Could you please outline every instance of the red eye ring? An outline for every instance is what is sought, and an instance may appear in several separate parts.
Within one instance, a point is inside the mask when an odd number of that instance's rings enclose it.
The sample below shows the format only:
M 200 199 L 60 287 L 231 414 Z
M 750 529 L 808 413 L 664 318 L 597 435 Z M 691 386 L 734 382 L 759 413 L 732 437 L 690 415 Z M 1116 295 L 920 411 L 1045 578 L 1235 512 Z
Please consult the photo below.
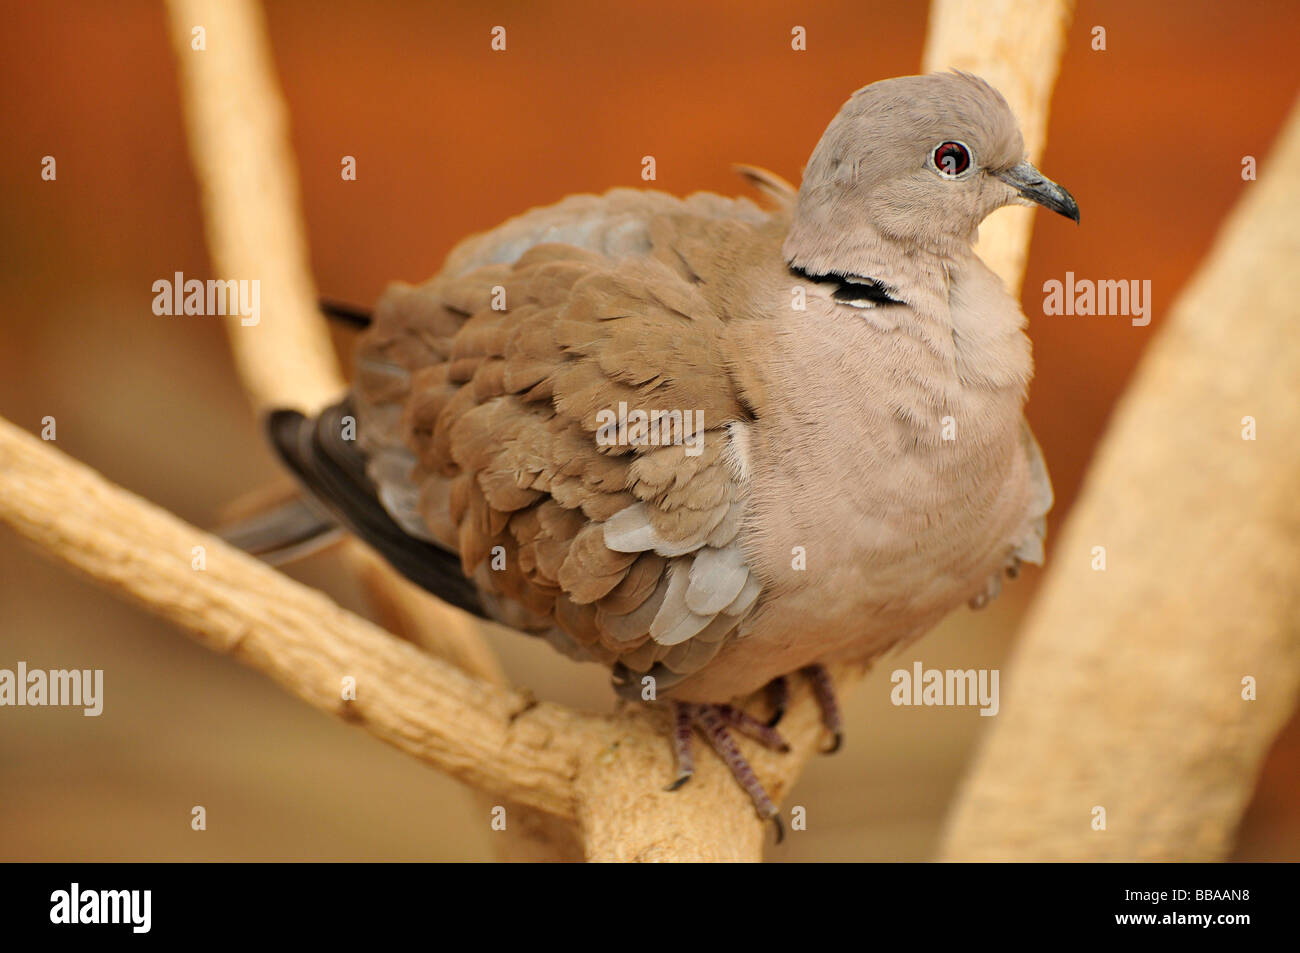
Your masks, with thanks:
M 936 147 L 932 155 L 932 160 L 937 170 L 942 174 L 948 177 L 955 177 L 960 175 L 971 166 L 971 157 L 969 149 L 963 143 L 955 141 L 945 141 Z

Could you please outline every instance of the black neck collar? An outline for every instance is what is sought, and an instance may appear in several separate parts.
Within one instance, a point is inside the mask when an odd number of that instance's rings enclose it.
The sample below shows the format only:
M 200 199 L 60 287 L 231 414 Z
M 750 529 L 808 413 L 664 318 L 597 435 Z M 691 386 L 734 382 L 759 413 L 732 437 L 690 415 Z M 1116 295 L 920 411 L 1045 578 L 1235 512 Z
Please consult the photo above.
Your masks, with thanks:
M 862 308 L 905 304 L 894 291 L 879 280 L 864 276 L 831 272 L 814 274 L 790 263 L 789 270 L 795 276 L 803 280 L 826 286 L 831 289 L 831 297 L 838 302 Z

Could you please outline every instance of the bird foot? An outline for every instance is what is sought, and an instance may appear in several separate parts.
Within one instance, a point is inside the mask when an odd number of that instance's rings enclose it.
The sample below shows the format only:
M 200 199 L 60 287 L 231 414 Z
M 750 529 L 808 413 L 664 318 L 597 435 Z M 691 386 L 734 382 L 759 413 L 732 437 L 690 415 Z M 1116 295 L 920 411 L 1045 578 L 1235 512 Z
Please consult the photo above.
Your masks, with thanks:
M 774 728 L 732 705 L 679 702 L 673 702 L 674 712 L 673 748 L 677 767 L 677 778 L 665 790 L 678 791 L 694 774 L 694 763 L 692 749 L 693 728 L 698 727 L 740 785 L 750 797 L 760 818 L 775 823 L 778 844 L 783 840 L 784 832 L 777 809 L 733 739 L 730 729 L 734 729 L 777 751 L 789 752 L 789 745 Z
M 835 695 L 833 682 L 825 666 L 818 664 L 804 667 L 801 672 L 809 679 L 820 709 L 824 728 L 831 733 L 832 739 L 829 747 L 822 749 L 825 754 L 835 753 L 841 748 L 844 736 L 843 722 L 839 706 Z
M 821 712 L 824 727 L 832 733 L 832 743 L 823 753 L 833 753 L 841 747 L 843 740 L 843 725 L 831 678 L 825 667 L 819 664 L 801 668 L 801 673 L 810 680 Z M 789 697 L 789 683 L 787 675 L 771 680 L 766 689 L 773 712 L 767 724 L 771 727 L 776 727 L 785 715 Z
M 692 745 L 694 728 L 698 727 L 740 785 L 750 797 L 760 818 L 773 821 L 777 831 L 777 844 L 784 839 L 784 831 L 777 809 L 733 739 L 730 729 L 734 729 L 773 750 L 788 753 L 790 746 L 774 727 L 784 714 L 788 696 L 788 682 L 784 676 L 773 681 L 768 687 L 775 711 L 771 719 L 765 722 L 729 704 L 673 702 L 674 722 L 672 741 L 677 770 L 677 777 L 665 790 L 678 791 L 694 774 L 694 763 Z M 831 745 L 822 751 L 831 754 L 840 748 L 843 740 L 843 725 L 831 678 L 823 665 L 812 665 L 800 670 L 810 681 L 821 712 L 823 724 L 832 735 Z

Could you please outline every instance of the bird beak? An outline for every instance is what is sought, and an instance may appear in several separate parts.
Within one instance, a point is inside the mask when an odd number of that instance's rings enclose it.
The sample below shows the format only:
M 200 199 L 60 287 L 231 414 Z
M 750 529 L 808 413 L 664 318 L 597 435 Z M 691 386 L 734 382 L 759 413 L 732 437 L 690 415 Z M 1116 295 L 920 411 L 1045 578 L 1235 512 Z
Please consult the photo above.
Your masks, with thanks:
M 1023 161 L 1009 169 L 993 174 L 1016 190 L 1022 198 L 1056 212 L 1079 223 L 1080 215 L 1076 201 L 1066 189 L 1042 175 L 1037 168 L 1027 161 Z

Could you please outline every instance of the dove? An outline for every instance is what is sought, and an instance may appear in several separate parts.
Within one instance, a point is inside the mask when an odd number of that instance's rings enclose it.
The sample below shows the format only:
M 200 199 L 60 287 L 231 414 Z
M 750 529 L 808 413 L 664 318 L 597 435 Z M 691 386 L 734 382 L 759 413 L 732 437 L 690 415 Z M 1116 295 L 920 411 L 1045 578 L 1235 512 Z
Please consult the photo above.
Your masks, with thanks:
M 535 209 L 458 244 L 435 276 L 422 284 L 393 283 L 371 312 L 333 309 L 360 327 L 352 392 L 314 417 L 283 409 L 268 416 L 268 435 L 310 501 L 294 507 L 293 547 L 318 530 L 339 524 L 375 548 L 406 576 L 449 603 L 544 639 L 575 659 L 608 665 L 619 694 L 673 705 L 677 788 L 693 773 L 692 735 L 699 728 L 767 819 L 778 812 L 734 743 L 734 731 L 782 748 L 776 727 L 792 674 L 808 675 L 837 748 L 842 731 L 827 663 L 865 663 L 913 641 L 962 604 L 983 606 L 1024 562 L 1041 564 L 1051 488 L 1043 458 L 1023 416 L 1033 362 L 1022 309 L 972 250 L 981 221 L 1000 206 L 1034 203 L 1079 222 L 1076 200 L 1027 161 L 1017 122 L 1002 95 L 974 75 L 955 72 L 887 79 L 857 90 L 825 129 L 796 189 L 769 172 L 743 167 L 767 202 L 700 193 L 685 197 L 620 188 Z M 765 722 L 735 703 L 767 686 L 777 713 Z

